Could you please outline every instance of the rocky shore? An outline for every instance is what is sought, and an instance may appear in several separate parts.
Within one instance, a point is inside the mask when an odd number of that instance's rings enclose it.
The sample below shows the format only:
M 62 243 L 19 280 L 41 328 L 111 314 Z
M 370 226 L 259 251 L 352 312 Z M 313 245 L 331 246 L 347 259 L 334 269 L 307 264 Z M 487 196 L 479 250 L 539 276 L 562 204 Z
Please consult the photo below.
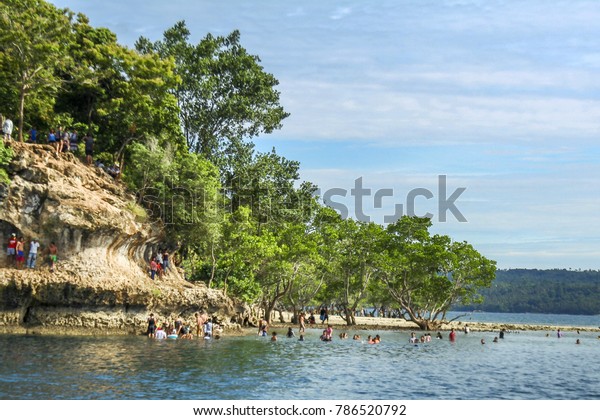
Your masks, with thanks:
M 148 259 L 165 240 L 163 227 L 155 221 L 146 220 L 135 211 L 136 198 L 120 181 L 114 179 L 99 168 L 85 165 L 71 154 L 64 154 L 57 158 L 49 146 L 9 142 L 15 153 L 7 172 L 11 180 L 9 185 L 0 185 L 0 241 L 2 248 L 0 255 L 0 333 L 59 334 L 141 334 L 146 330 L 148 314 L 152 312 L 161 320 L 180 317 L 192 323 L 195 312 L 205 312 L 228 331 L 240 331 L 239 323 L 248 310 L 246 306 L 200 284 L 187 283 L 176 266 L 163 276 L 152 281 L 148 275 Z M 24 238 L 26 256 L 30 240 L 37 238 L 43 247 L 34 269 L 16 269 L 13 261 L 6 255 L 6 244 L 13 233 Z M 50 272 L 45 251 L 50 242 L 55 242 L 59 251 L 56 271 Z

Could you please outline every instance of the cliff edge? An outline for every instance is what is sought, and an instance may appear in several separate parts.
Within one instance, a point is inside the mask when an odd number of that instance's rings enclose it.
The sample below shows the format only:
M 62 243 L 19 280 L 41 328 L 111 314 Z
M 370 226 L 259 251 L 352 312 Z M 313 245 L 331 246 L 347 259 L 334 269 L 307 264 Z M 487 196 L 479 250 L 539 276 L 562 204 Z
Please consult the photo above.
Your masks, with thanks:
M 147 273 L 148 260 L 164 240 L 164 231 L 159 223 L 147 221 L 135 213 L 135 196 L 100 168 L 85 165 L 69 152 L 56 157 L 50 146 L 10 142 L 14 157 L 7 171 L 11 180 L 10 185 L 0 185 L 0 238 L 3 248 L 0 258 L 0 332 L 9 333 L 106 334 L 137 334 L 145 331 L 148 313 L 153 312 L 161 319 L 173 319 L 180 316 L 191 323 L 195 312 L 205 311 L 227 330 L 237 329 L 247 307 L 228 298 L 219 291 L 185 281 L 175 266 L 166 274 L 151 281 Z M 7 254 L 7 243 L 13 233 L 25 239 L 25 257 L 32 239 L 38 239 L 42 246 L 35 269 L 17 268 Z M 51 273 L 45 250 L 52 241 L 58 246 L 58 260 L 56 270 Z

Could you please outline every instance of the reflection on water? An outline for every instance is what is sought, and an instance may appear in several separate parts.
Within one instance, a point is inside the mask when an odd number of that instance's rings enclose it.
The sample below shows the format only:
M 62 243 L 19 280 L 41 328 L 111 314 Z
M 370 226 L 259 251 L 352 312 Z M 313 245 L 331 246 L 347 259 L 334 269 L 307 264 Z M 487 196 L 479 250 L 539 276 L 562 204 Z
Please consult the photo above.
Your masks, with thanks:
M 568 333 L 560 339 L 542 332 L 510 334 L 498 343 L 492 343 L 493 333 L 459 334 L 457 343 L 450 343 L 447 338 L 416 346 L 408 344 L 409 332 L 380 331 L 384 341 L 378 345 L 338 339 L 328 343 L 319 342 L 317 330 L 307 332 L 305 342 L 283 338 L 274 343 L 258 336 L 228 337 L 220 340 L 156 341 L 142 337 L 84 337 L 0 336 L 0 398 L 5 399 L 596 399 L 600 398 L 600 373 L 594 368 L 600 349 L 597 333 Z M 481 345 L 480 338 L 485 338 L 487 344 Z M 574 344 L 578 337 L 583 344 Z

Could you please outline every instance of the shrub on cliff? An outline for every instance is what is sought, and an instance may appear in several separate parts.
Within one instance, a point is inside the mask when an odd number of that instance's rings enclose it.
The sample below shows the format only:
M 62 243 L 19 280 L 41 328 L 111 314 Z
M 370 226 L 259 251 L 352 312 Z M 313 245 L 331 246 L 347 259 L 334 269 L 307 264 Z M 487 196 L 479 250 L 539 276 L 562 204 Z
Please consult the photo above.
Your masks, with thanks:
M 0 183 L 5 184 L 9 184 L 10 180 L 7 174 L 6 169 L 11 160 L 13 156 L 13 152 L 12 148 L 6 146 L 4 142 L 0 141 Z

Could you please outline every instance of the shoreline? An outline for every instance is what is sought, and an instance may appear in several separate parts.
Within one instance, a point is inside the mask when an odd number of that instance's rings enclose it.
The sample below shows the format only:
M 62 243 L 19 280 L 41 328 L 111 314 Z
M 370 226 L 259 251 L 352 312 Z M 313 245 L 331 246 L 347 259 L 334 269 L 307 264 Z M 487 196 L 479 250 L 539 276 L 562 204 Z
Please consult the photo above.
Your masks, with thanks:
M 145 332 L 141 330 L 110 328 L 94 328 L 46 326 L 27 327 L 19 326 L 0 325 L 0 335 L 37 335 L 60 336 L 145 336 Z M 441 326 L 439 329 L 430 331 L 448 331 L 452 328 L 461 332 L 467 324 L 471 332 L 499 332 L 502 328 L 509 332 L 518 332 L 529 331 L 552 332 L 558 329 L 567 332 L 591 332 L 600 333 L 600 327 L 563 325 L 520 324 L 508 323 L 476 322 L 466 322 L 457 320 Z M 368 331 L 372 330 L 391 331 L 421 331 L 415 323 L 398 318 L 362 317 L 356 317 L 356 325 L 348 326 L 339 315 L 330 315 L 328 323 L 338 331 Z M 256 334 L 257 327 L 230 326 L 224 329 L 221 336 L 225 337 Z M 290 326 L 296 332 L 300 326 L 287 321 L 283 323 L 278 320 L 270 324 L 270 330 L 287 330 Z M 321 331 L 327 324 L 318 323 L 312 324 L 306 324 L 306 330 Z M 291 319 L 290 314 L 285 314 L 284 319 Z
M 463 330 L 467 324 L 471 332 L 498 332 L 502 329 L 509 331 L 555 331 L 558 329 L 565 331 L 600 332 L 600 327 L 564 325 L 521 324 L 514 323 L 486 322 L 468 322 L 457 320 L 441 326 L 439 329 L 431 331 L 450 331 L 452 327 L 456 330 Z M 365 317 L 356 317 L 356 325 L 349 327 L 339 315 L 330 315 L 328 323 L 337 329 L 353 331 L 378 330 L 405 331 L 423 331 L 417 325 L 412 322 L 397 318 Z M 298 329 L 298 324 L 293 324 L 289 322 L 282 323 L 278 320 L 271 323 L 271 328 L 276 329 L 287 328 L 291 327 L 294 329 Z M 313 324 L 306 324 L 306 329 L 312 329 L 319 330 L 324 328 L 327 323 L 323 324 L 319 322 Z

